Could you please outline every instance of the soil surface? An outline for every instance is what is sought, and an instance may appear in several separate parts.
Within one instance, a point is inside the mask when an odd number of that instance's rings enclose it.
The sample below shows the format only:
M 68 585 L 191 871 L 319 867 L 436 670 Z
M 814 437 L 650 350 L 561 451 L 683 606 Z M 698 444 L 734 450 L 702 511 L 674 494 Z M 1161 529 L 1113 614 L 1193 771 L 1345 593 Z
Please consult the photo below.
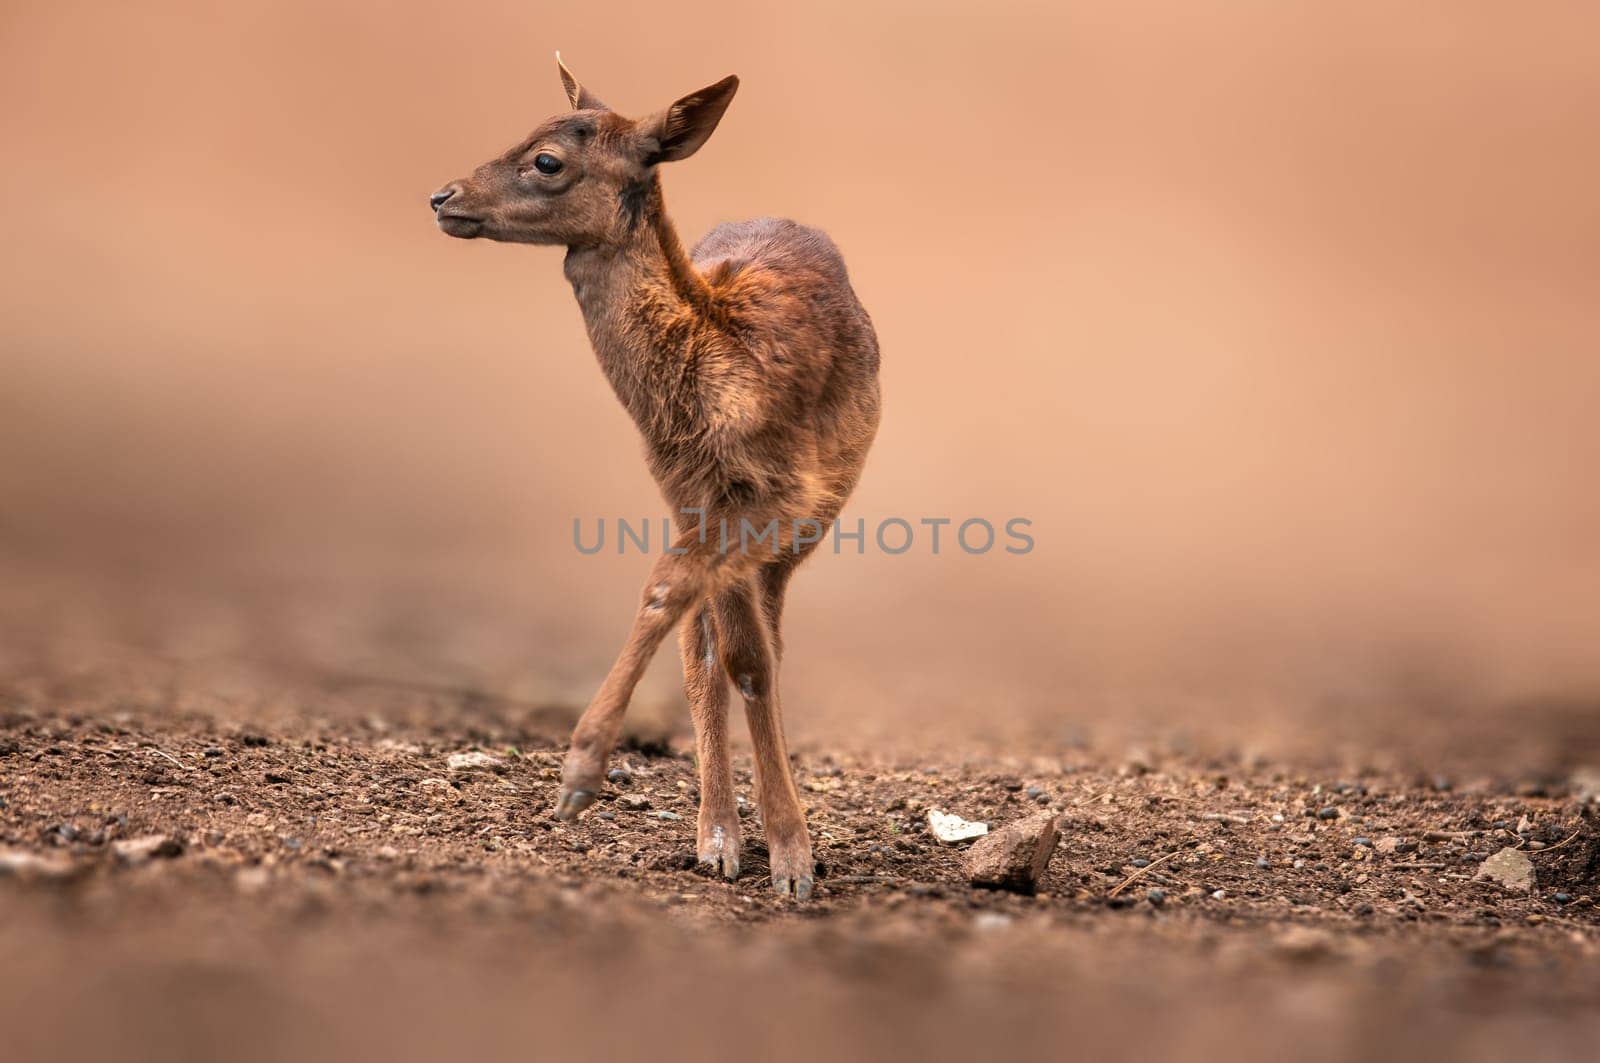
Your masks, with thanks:
M 1130 753 L 1070 744 L 1014 750 L 889 751 L 804 745 L 795 760 L 818 856 L 817 897 L 802 905 L 771 895 L 756 809 L 745 804 L 744 876 L 729 885 L 694 866 L 697 778 L 688 736 L 629 737 L 602 798 L 573 825 L 550 817 L 571 709 L 400 688 L 203 682 L 162 671 L 11 679 L 0 692 L 0 1021 L 17 1058 L 263 1058 L 497 1053 L 592 1058 L 742 1055 L 779 1059 L 1085 1052 L 1104 1058 L 1348 1058 L 1420 1053 L 1458 1058 L 1590 1058 L 1600 1037 L 1600 827 L 1586 779 L 1352 769 L 1177 750 Z M 926 826 L 930 806 L 998 826 L 1048 808 L 1061 813 L 1062 842 L 1034 896 L 969 887 L 960 848 L 937 844 Z M 1527 856 L 1531 890 L 1475 878 L 1484 860 L 1509 847 Z M 750 798 L 749 757 L 738 757 L 739 786 Z

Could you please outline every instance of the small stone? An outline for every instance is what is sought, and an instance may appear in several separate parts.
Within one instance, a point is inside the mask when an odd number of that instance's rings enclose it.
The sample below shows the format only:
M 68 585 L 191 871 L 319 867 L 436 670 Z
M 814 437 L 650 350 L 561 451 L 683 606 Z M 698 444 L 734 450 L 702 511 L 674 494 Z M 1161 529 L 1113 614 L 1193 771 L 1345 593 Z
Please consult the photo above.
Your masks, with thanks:
M 1146 897 L 1149 903 L 1155 907 L 1160 907 L 1164 904 L 1166 897 L 1165 892 L 1159 888 L 1152 888 L 1147 892 Z
M 1572 899 L 1570 894 L 1563 892 L 1558 892 L 1553 895 L 1554 901 L 1559 904 L 1568 904 Z
M 627 809 L 637 811 L 648 809 L 650 803 L 648 799 L 642 795 L 636 794 L 624 794 L 617 799 L 617 803 Z
M 1036 800 L 1046 795 L 1039 786 L 1028 786 L 1025 791 L 1025 795 L 1030 799 Z
M 452 754 L 447 758 L 446 764 L 449 770 L 454 771 L 495 770 L 503 765 L 503 761 L 494 755 L 479 751 L 471 751 Z
M 59 846 L 64 846 L 78 840 L 80 833 L 76 827 L 70 824 L 53 824 L 45 828 L 41 833 L 41 839 L 52 845 Z
M 608 780 L 614 785 L 623 786 L 631 784 L 633 778 L 632 774 L 622 767 L 611 768 L 607 775 Z
M 138 865 L 153 859 L 168 859 L 180 856 L 184 853 L 183 843 L 168 835 L 153 834 L 114 842 L 112 848 L 119 860 L 131 865 Z
M 1332 820 L 1338 818 L 1339 813 L 1337 808 L 1333 806 L 1327 806 L 1319 810 L 1316 814 L 1317 818 L 1324 820 Z
M 1527 854 L 1507 846 L 1484 861 L 1473 879 L 1490 881 L 1515 892 L 1530 892 L 1535 886 L 1535 874 L 1533 865 Z
M 1356 837 L 1354 840 L 1354 844 L 1359 847 L 1371 848 L 1375 845 L 1370 838 L 1364 837 Z
M 1270 860 L 1264 855 L 1257 859 L 1256 866 L 1261 869 L 1269 869 L 1271 865 Z
M 0 850 L 0 878 L 12 876 L 22 880 L 64 878 L 72 872 L 72 863 L 64 857 L 56 855 L 45 857 L 23 850 Z
M 666 810 L 661 810 L 654 813 L 655 818 L 665 821 L 677 821 L 682 818 L 678 813 Z
M 1059 842 L 1057 816 L 1051 812 L 1042 812 L 1006 825 L 978 841 L 966 855 L 965 868 L 971 884 L 981 888 L 1004 889 L 1027 894 L 1034 893 Z
M 928 824 L 936 840 L 942 844 L 951 845 L 981 837 L 988 833 L 989 828 L 985 823 L 969 821 L 935 808 L 930 808 L 927 813 Z
M 1140 857 L 1141 858 L 1135 858 L 1130 861 L 1131 866 L 1137 869 L 1147 867 L 1151 862 L 1149 859 Z
M 454 788 L 450 781 L 446 779 L 438 777 L 430 777 L 420 780 L 417 784 L 417 788 L 424 791 L 435 790 L 453 790 Z
M 1309 927 L 1292 926 L 1277 935 L 1273 943 L 1276 950 L 1286 959 L 1301 963 L 1312 963 L 1328 958 L 1336 953 L 1337 941 L 1333 935 L 1326 931 Z
M 1226 898 L 1227 894 L 1225 889 L 1217 889 L 1210 894 L 1211 898 L 1215 900 L 1222 900 Z

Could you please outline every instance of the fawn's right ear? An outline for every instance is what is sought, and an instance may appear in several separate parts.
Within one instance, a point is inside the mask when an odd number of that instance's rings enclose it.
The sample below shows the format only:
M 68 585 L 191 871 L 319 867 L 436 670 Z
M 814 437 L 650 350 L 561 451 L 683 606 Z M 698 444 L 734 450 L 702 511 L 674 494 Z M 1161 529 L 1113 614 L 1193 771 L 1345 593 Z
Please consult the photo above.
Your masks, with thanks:
M 558 51 L 556 55 L 561 78 L 572 108 L 576 110 L 607 110 L 606 106 L 597 96 L 581 85 L 562 60 Z
M 664 161 L 676 161 L 689 157 L 705 143 L 717 126 L 730 103 L 739 85 L 738 76 L 730 76 L 678 100 L 664 112 L 640 124 L 654 143 L 647 153 L 646 162 L 651 165 Z

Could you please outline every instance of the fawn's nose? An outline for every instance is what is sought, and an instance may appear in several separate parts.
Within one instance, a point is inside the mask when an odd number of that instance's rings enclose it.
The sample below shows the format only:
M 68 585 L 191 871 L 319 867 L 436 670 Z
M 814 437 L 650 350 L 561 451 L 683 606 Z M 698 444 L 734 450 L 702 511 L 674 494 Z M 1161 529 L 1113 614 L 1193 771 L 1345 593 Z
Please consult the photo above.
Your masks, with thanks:
M 429 199 L 432 209 L 436 212 L 459 191 L 458 187 L 450 185 L 432 194 Z

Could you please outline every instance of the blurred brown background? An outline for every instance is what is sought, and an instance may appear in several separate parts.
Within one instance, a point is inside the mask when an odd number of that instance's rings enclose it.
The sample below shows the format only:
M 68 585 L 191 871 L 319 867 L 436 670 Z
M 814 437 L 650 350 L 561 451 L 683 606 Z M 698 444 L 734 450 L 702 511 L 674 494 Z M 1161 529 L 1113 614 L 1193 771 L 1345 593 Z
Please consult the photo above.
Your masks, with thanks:
M 927 725 L 958 736 L 1017 721 L 1053 730 L 1141 717 L 1230 734 L 1354 709 L 1513 712 L 1530 699 L 1581 700 L 1600 687 L 1599 301 L 1600 35 L 1588 5 L 1180 3 L 573 4 L 21 3 L 0 14 L 5 250 L 0 270 L 0 595 L 10 666 L 133 645 L 186 659 L 235 656 L 443 684 L 524 698 L 584 701 L 623 636 L 646 560 L 575 552 L 571 519 L 663 514 L 633 431 L 593 362 L 556 250 L 450 241 L 433 228 L 425 197 L 564 106 L 552 51 L 618 109 L 641 114 L 732 71 L 744 79 L 738 99 L 705 151 L 666 173 L 667 197 L 688 240 L 722 219 L 785 214 L 830 231 L 883 341 L 886 420 L 851 516 L 1032 518 L 1032 555 L 821 557 L 792 596 L 787 694 L 792 727 L 864 737 Z M 675 652 L 654 669 L 647 698 L 676 698 Z

